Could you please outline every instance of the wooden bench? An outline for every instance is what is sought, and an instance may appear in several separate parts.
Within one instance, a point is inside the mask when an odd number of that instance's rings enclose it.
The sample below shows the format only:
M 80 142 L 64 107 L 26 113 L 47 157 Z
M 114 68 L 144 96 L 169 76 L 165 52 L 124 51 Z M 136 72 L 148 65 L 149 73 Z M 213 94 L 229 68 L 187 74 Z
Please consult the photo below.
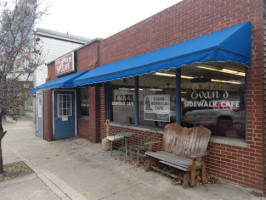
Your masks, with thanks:
M 178 169 L 186 172 L 184 176 L 183 183 L 184 188 L 188 187 L 188 182 L 192 186 L 194 186 L 196 182 L 196 177 L 199 177 L 202 181 L 206 182 L 206 166 L 205 159 L 208 154 L 206 151 L 211 133 L 210 130 L 201 126 L 190 128 L 183 127 L 175 123 L 169 124 L 165 126 L 163 141 L 157 142 L 146 143 L 148 146 L 148 150 L 145 154 L 147 158 L 146 163 L 146 171 L 150 170 L 150 168 L 160 171 L 163 171 L 153 165 L 156 163 L 161 163 Z M 156 145 L 156 152 L 152 152 L 152 145 Z

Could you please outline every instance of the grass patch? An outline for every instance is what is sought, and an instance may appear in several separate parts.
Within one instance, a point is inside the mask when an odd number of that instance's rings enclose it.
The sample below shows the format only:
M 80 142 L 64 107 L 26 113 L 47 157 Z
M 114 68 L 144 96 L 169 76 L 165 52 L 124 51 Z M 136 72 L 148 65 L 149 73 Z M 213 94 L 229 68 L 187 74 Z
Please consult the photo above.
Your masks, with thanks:
M 4 172 L 2 173 L 0 173 L 0 182 L 11 179 L 17 177 L 27 175 L 34 173 L 23 161 L 21 161 L 19 162 L 12 163 L 5 165 L 4 166 Z

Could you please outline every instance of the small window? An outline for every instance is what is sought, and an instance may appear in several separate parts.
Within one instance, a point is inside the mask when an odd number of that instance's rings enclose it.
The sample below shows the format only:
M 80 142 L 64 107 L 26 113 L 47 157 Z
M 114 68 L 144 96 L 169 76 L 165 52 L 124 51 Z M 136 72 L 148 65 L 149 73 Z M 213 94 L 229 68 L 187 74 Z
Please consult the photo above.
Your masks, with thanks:
M 67 116 L 71 116 L 72 114 L 72 108 L 71 95 L 69 94 L 59 94 L 57 95 L 58 107 L 58 117 Z
M 87 118 L 89 115 L 89 99 L 88 97 L 89 93 L 89 89 L 87 88 L 82 88 L 80 91 L 80 117 L 83 118 Z

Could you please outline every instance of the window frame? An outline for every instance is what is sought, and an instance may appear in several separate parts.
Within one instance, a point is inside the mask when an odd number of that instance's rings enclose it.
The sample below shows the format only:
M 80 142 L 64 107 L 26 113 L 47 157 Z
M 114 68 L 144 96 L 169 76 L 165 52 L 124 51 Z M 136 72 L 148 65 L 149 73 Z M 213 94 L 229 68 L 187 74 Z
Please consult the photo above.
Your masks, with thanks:
M 62 118 L 62 116 L 72 116 L 72 95 L 70 94 L 57 94 L 57 114 L 59 118 Z M 63 96 L 66 96 L 65 106 L 66 105 L 67 107 L 67 97 L 68 95 L 69 97 L 69 101 L 70 105 L 69 103 L 70 107 L 68 108 L 64 108 L 60 109 L 60 100 L 61 100 L 64 99 Z M 69 112 L 70 114 L 63 115 L 63 113 L 59 113 L 61 112 L 59 111 L 65 109 L 69 109 L 71 111 Z M 63 105 L 64 101 L 61 101 L 62 103 L 63 106 L 64 104 Z M 60 95 L 62 98 L 60 99 Z M 67 110 L 66 111 L 67 114 Z
M 79 95 L 80 99 L 79 104 L 79 118 L 82 119 L 89 119 L 89 106 L 90 108 L 89 103 L 89 87 L 85 88 L 81 88 L 79 91 Z M 87 94 L 88 101 L 88 105 L 87 109 L 88 115 L 82 115 L 81 112 L 81 106 L 82 108 L 81 104 L 82 104 L 81 100 L 82 98 L 81 97 L 82 89 L 86 89 L 88 93 Z

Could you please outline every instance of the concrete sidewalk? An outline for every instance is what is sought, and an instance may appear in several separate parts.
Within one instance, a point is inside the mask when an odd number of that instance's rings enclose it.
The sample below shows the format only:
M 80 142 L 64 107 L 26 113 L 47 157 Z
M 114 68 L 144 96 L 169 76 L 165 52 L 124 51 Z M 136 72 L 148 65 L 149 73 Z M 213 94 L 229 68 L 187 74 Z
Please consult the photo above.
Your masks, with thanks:
M 224 200 L 241 199 L 266 199 L 262 197 L 256 197 L 250 193 L 251 190 L 228 183 L 224 183 L 220 185 L 209 185 L 207 192 L 204 186 L 199 186 L 183 190 L 182 186 L 173 186 L 169 178 L 154 172 L 145 172 L 143 168 L 133 166 L 110 155 L 110 152 L 103 151 L 100 144 L 93 144 L 84 139 L 78 138 L 47 142 L 35 136 L 34 129 L 34 124 L 26 119 L 22 119 L 16 124 L 8 123 L 4 123 L 4 129 L 9 131 L 3 140 L 4 163 L 14 162 L 22 159 L 28 166 L 32 168 L 35 174 L 25 177 L 6 182 L 0 183 L 0 199 L 51 199 L 71 199 L 80 200 L 87 199 L 126 200 L 144 199 L 142 200 L 183 199 L 188 199 L 192 200 L 197 199 Z M 10 197 L 7 194 L 7 186 L 14 189 L 8 191 L 14 195 Z M 40 198 L 34 198 L 35 193 L 40 194 Z M 27 196 L 23 196 L 24 192 L 30 194 Z M 28 187 L 21 187 L 24 183 Z

